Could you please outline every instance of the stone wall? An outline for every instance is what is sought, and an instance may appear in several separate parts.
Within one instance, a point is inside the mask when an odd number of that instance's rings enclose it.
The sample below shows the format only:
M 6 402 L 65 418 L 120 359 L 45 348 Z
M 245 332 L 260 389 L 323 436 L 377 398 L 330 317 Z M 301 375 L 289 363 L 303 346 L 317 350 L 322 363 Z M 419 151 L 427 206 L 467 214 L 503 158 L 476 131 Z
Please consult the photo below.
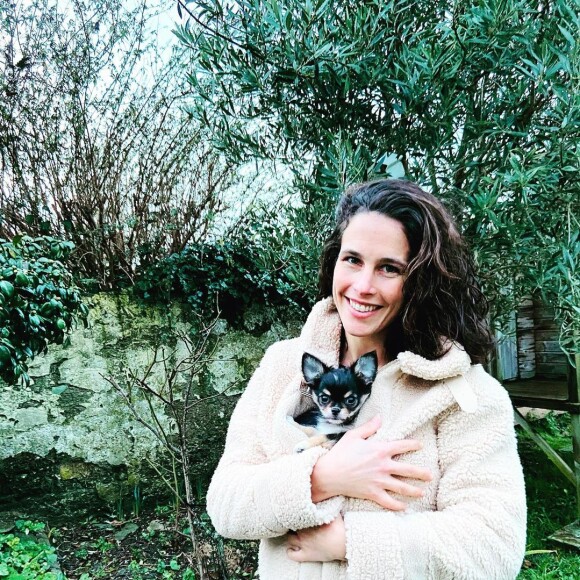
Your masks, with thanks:
M 151 432 L 135 419 L 107 378 L 112 378 L 123 386 L 128 368 L 141 377 L 150 365 L 157 349 L 168 361 L 167 365 L 154 365 L 147 380 L 153 384 L 163 384 L 165 371 L 187 355 L 185 343 L 176 337 L 174 331 L 186 332 L 190 327 L 178 306 L 164 307 L 143 306 L 126 296 L 100 294 L 92 297 L 89 329 L 77 328 L 72 334 L 68 345 L 50 347 L 47 355 L 38 357 L 30 363 L 30 387 L 0 385 L 0 510 L 4 498 L 17 497 L 25 481 L 34 481 L 34 473 L 44 473 L 51 489 L 65 481 L 87 482 L 95 474 L 121 472 L 124 483 L 136 478 L 145 457 L 155 462 L 160 450 L 159 443 Z M 201 395 L 226 391 L 231 395 L 240 392 L 269 344 L 299 333 L 300 322 L 279 322 L 280 313 L 263 308 L 246 314 L 239 328 L 232 330 L 225 321 L 219 321 L 213 332 L 211 359 L 201 375 L 194 378 Z M 201 418 L 196 424 L 200 430 L 206 429 L 208 434 L 198 432 L 199 439 L 215 446 L 223 440 L 223 434 L 235 397 L 213 398 L 211 409 L 200 408 Z M 163 407 L 158 404 L 156 410 L 166 428 L 170 430 Z M 137 411 L 148 413 L 145 401 L 137 402 Z M 219 456 L 220 449 L 213 449 L 215 456 Z

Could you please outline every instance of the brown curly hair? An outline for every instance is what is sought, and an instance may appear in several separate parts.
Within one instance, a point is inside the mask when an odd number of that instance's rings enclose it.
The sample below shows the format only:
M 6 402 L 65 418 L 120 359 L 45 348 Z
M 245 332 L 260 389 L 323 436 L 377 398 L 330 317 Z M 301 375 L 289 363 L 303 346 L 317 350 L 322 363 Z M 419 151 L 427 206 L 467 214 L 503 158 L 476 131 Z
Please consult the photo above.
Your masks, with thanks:
M 390 327 L 389 340 L 385 347 L 389 357 L 394 358 L 400 351 L 409 350 L 431 360 L 441 357 L 450 348 L 447 339 L 462 345 L 474 363 L 484 363 L 493 346 L 493 340 L 487 320 L 488 304 L 479 287 L 472 257 L 450 214 L 439 200 L 408 180 L 383 179 L 351 186 L 342 196 L 336 209 L 336 227 L 324 245 L 319 272 L 319 288 L 321 297 L 331 296 L 334 270 L 341 246 L 342 236 L 352 217 L 358 213 L 375 212 L 397 220 L 403 225 L 410 248 L 410 259 L 403 288 L 403 307 L 398 317 Z

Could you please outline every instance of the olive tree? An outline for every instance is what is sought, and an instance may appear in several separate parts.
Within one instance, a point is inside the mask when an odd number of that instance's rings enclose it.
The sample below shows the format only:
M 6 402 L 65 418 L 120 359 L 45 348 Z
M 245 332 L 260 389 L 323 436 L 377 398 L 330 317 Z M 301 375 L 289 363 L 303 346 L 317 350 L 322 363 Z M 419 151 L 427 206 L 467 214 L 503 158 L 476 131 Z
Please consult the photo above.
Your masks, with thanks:
M 337 193 L 347 184 L 400 164 L 406 176 L 419 182 L 448 203 L 471 242 L 496 316 L 508 313 L 523 295 L 539 290 L 555 307 L 564 324 L 563 344 L 571 350 L 580 348 L 578 285 L 580 181 L 580 16 L 576 0 L 511 0 L 449 1 L 371 0 L 357 3 L 325 0 L 178 0 L 178 10 L 184 21 L 177 34 L 195 62 L 190 66 L 191 111 L 218 134 L 216 145 L 238 158 L 261 157 L 281 160 L 294 170 L 306 213 L 329 212 Z

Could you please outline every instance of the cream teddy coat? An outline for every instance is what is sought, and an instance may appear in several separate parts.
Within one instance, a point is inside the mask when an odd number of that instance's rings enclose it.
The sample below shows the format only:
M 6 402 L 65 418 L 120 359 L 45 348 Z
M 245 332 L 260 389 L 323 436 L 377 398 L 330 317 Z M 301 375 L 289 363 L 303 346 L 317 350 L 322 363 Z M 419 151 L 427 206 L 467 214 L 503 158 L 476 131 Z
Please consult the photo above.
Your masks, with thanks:
M 422 450 L 406 454 L 401 460 L 431 469 L 433 481 L 423 484 L 426 494 L 417 500 L 392 494 L 409 505 L 405 512 L 391 512 L 370 501 L 336 496 L 316 504 L 311 501 L 311 471 L 318 458 L 327 451 L 317 447 L 296 455 L 293 448 L 305 435 L 291 419 L 309 406 L 301 391 L 301 356 L 306 350 L 331 366 L 338 363 L 341 329 L 340 319 L 330 298 L 316 304 L 298 338 L 273 344 L 267 351 L 232 415 L 224 452 L 208 489 L 207 510 L 217 531 L 224 536 L 241 539 L 260 539 L 259 570 L 260 580 L 279 580 L 512 579 L 517 576 L 525 550 L 526 510 L 522 471 L 516 448 L 511 404 L 505 390 L 478 365 L 471 365 L 467 353 L 455 345 L 440 360 L 430 361 L 407 351 L 379 369 L 371 394 L 356 422 L 360 425 L 380 413 L 383 424 L 375 436 L 382 440 L 419 439 L 423 444 Z M 296 563 L 286 557 L 286 532 L 331 522 L 339 513 L 343 513 L 347 534 L 346 562 Z

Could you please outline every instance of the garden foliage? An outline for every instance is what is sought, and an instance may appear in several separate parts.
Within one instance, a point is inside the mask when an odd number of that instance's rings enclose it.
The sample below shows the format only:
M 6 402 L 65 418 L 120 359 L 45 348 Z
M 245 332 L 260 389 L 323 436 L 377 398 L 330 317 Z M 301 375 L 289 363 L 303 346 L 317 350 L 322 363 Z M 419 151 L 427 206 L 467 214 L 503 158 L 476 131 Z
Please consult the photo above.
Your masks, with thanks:
M 203 314 L 206 319 L 219 313 L 225 319 L 235 324 L 252 305 L 282 306 L 297 313 L 308 309 L 317 296 L 317 258 L 320 247 L 314 247 L 312 240 L 306 238 L 299 221 L 289 219 L 289 209 L 257 207 L 245 215 L 225 236 L 188 245 L 183 251 L 173 254 L 144 270 L 136 280 L 135 291 L 145 299 L 161 302 L 169 302 L 173 297 L 187 302 L 195 313 Z M 310 243 L 311 260 L 307 260 L 304 252 Z
M 554 305 L 564 325 L 563 343 L 572 351 L 580 333 L 578 287 L 580 189 L 580 15 L 576 0 L 540 3 L 535 0 L 483 0 L 476 2 L 375 0 L 359 3 L 331 0 L 178 0 L 184 23 L 177 34 L 190 53 L 191 111 L 205 124 L 215 128 L 216 145 L 238 160 L 257 156 L 282 160 L 294 170 L 306 212 L 329 212 L 337 192 L 348 183 L 370 177 L 394 156 L 401 162 L 406 176 L 423 184 L 448 203 L 472 244 L 496 316 L 509 313 L 523 296 L 539 290 Z M 315 218 L 306 234 L 316 237 Z
M 21 520 L 17 520 L 15 533 L 0 534 L 0 578 L 6 578 L 10 580 L 65 580 L 65 576 L 56 569 L 57 557 L 55 549 L 46 542 L 39 542 L 34 533 L 43 532 L 45 524 Z
M 79 318 L 86 322 L 88 307 L 82 301 L 81 295 L 64 263 L 74 246 L 71 242 L 58 240 L 48 237 L 33 238 L 26 236 L 17 236 L 11 241 L 0 239 L 0 378 L 9 383 L 14 383 L 21 379 L 25 382 L 29 382 L 27 361 L 38 354 L 46 352 L 49 344 L 62 344 L 75 319 Z

